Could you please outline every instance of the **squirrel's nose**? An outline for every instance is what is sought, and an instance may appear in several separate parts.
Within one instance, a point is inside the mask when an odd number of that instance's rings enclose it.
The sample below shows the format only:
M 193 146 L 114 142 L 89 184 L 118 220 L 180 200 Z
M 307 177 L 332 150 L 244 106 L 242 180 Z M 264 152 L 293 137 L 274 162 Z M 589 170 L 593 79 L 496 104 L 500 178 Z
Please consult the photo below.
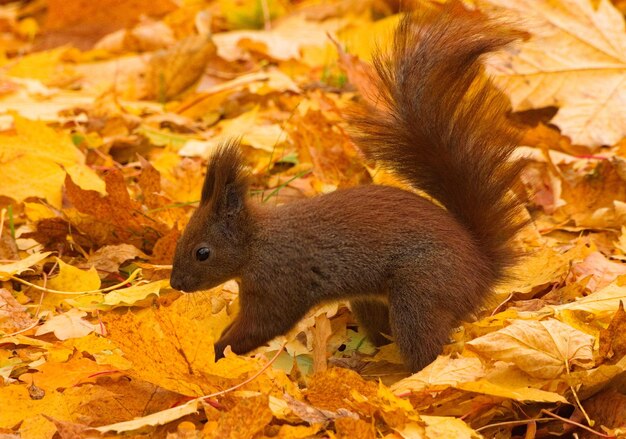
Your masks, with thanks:
M 181 276 L 176 276 L 173 272 L 170 278 L 170 286 L 175 289 L 180 291 L 184 291 L 185 287 L 184 282 Z

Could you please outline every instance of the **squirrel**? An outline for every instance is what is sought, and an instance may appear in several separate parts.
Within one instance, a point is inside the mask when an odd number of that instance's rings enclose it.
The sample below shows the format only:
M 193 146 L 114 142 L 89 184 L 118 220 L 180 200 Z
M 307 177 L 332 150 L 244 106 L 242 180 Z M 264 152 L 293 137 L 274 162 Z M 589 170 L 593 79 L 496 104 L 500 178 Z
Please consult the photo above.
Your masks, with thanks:
M 521 38 L 525 34 L 494 22 L 478 12 L 465 10 L 459 6 L 425 13 L 419 17 L 409 12 L 398 24 L 391 52 L 374 56 L 376 102 L 361 100 L 349 121 L 358 133 L 353 138 L 367 156 L 411 186 L 438 200 L 438 204 L 411 191 L 384 185 L 363 185 L 273 207 L 248 199 L 249 178 L 236 140 L 219 146 L 209 162 L 199 204 L 176 246 L 170 286 L 186 293 L 211 288 L 233 278 L 240 282 L 240 311 L 215 344 L 216 362 L 228 345 L 236 355 L 246 353 L 289 331 L 316 303 L 348 299 L 354 317 L 377 346 L 394 339 L 410 371 L 418 371 L 434 360 L 450 337 L 448 332 L 479 307 L 496 285 L 504 279 L 521 255 L 512 246 L 513 237 L 526 223 L 521 202 L 508 192 L 517 184 L 523 163 L 510 157 L 521 135 L 506 119 L 510 102 L 484 75 L 481 57 Z

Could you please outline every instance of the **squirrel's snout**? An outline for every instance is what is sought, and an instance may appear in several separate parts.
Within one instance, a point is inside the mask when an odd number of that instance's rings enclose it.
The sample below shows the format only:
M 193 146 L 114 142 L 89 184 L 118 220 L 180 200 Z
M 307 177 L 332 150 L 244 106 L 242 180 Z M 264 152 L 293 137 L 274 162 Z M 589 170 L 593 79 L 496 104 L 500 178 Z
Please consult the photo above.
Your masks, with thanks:
M 181 291 L 185 292 L 185 283 L 183 277 L 176 274 L 177 272 L 173 271 L 170 277 L 170 286 L 175 289 Z

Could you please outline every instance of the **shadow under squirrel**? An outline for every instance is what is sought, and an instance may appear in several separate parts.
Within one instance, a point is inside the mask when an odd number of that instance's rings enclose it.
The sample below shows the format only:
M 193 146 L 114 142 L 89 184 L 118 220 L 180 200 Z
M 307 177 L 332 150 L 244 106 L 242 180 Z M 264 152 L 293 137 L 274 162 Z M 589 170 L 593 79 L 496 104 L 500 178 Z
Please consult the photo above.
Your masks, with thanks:
M 247 353 L 292 328 L 316 303 L 349 298 L 353 314 L 376 344 L 389 342 L 382 334 L 392 335 L 411 371 L 419 370 L 436 358 L 453 327 L 477 308 L 518 258 L 510 243 L 525 222 L 520 216 L 521 203 L 507 193 L 515 185 L 523 163 L 509 160 L 520 136 L 507 122 L 508 101 L 482 74 L 481 56 L 507 45 L 524 34 L 492 22 L 479 13 L 455 7 L 422 14 L 419 21 L 413 13 L 400 20 L 390 54 L 375 57 L 377 105 L 362 101 L 349 121 L 358 133 L 355 139 L 366 155 L 407 183 L 438 200 L 445 209 L 409 191 L 387 186 L 364 185 L 276 207 L 258 204 L 247 198 L 249 184 L 237 143 L 233 142 L 220 146 L 210 160 L 200 202 L 177 245 L 170 285 L 187 292 L 211 288 L 236 277 L 240 280 L 240 312 L 215 345 L 216 359 L 221 358 L 228 344 L 236 354 Z

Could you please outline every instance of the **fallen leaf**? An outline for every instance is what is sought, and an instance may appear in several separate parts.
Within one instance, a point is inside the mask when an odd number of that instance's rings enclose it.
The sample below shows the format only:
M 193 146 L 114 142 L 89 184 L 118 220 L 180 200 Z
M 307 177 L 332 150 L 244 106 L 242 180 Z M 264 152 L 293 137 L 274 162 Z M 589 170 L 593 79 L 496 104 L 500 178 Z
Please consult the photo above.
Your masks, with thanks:
M 0 287 L 0 332 L 8 334 L 31 326 L 36 322 L 27 311 L 27 307 L 20 304 L 13 296 L 9 290 Z
M 455 386 L 463 382 L 470 382 L 479 379 L 484 376 L 485 371 L 480 360 L 474 357 L 469 357 L 451 358 L 447 356 L 439 356 L 436 360 L 417 373 L 395 383 L 391 386 L 391 390 L 398 395 L 403 395 L 409 392 L 418 392 L 426 390 L 431 391 L 439 391 L 451 386 Z
M 59 271 L 58 275 L 47 282 L 47 287 L 54 290 L 70 292 L 84 292 L 97 290 L 101 287 L 101 282 L 96 270 L 93 266 L 87 271 L 82 270 L 75 267 L 64 262 L 61 259 L 55 258 L 59 266 Z
M 53 332 L 56 338 L 60 340 L 66 340 L 70 338 L 78 338 L 83 337 L 93 332 L 98 334 L 102 334 L 102 330 L 101 325 L 93 324 L 83 319 L 88 313 L 73 308 L 62 314 L 52 317 L 43 324 L 37 328 L 35 335 L 37 336 Z
M 487 0 L 490 4 L 499 6 L 510 15 L 515 14 L 526 22 L 525 29 L 532 29 L 533 37 L 529 41 L 519 44 L 519 53 L 510 50 L 491 64 L 491 72 L 505 89 L 510 90 L 514 108 L 518 111 L 549 106 L 558 106 L 559 110 L 552 120 L 574 143 L 593 146 L 602 145 L 611 145 L 626 135 L 626 121 L 620 115 L 626 113 L 626 88 L 623 84 L 626 80 L 626 34 L 624 30 L 624 18 L 609 0 L 598 0 L 595 5 L 587 0 L 567 0 L 559 3 L 548 0 L 521 0 L 513 2 L 506 0 Z
M 0 265 L 0 280 L 4 281 L 9 280 L 11 276 L 20 274 L 28 270 L 33 266 L 37 264 L 43 260 L 51 254 L 51 252 L 45 252 L 43 253 L 35 253 L 19 261 L 13 263 L 3 264 Z
M 245 48 L 251 48 L 264 53 L 269 57 L 278 60 L 299 59 L 302 46 L 329 44 L 325 34 L 334 32 L 341 26 L 341 22 L 337 20 L 331 20 L 321 23 L 308 21 L 304 15 L 294 15 L 284 19 L 269 31 L 254 31 L 250 30 L 226 32 L 214 35 L 213 39 L 217 47 L 218 55 L 226 60 L 233 61 L 245 58 Z
M 110 273 L 114 273 L 118 272 L 119 266 L 127 261 L 136 259 L 137 258 L 147 259 L 147 255 L 132 245 L 126 244 L 119 244 L 117 245 L 110 245 L 101 247 L 91 255 L 90 255 L 86 262 L 91 265 L 99 271 Z
M 542 321 L 534 321 L 516 320 L 510 325 L 500 330 L 472 340 L 467 343 L 472 349 L 493 359 L 511 362 L 530 375 L 539 378 L 555 378 L 575 365 L 585 368 L 590 368 L 593 364 L 592 350 L 594 342 L 594 338 L 555 319 L 547 319 Z
M 85 159 L 81 152 L 72 144 L 68 136 L 61 134 L 50 128 L 42 122 L 25 119 L 20 116 L 14 116 L 14 122 L 16 131 L 16 135 L 0 134 L 0 173 L 3 177 L 3 183 L 0 187 L 0 194 L 20 202 L 29 197 L 37 197 L 46 199 L 49 203 L 56 207 L 61 207 L 61 190 L 66 174 L 70 175 L 76 182 L 79 187 L 103 193 L 105 189 L 104 182 L 88 167 L 84 163 Z M 24 144 L 29 145 L 26 150 Z
M 219 439 L 244 439 L 253 437 L 263 429 L 272 419 L 272 413 L 268 405 L 268 397 L 265 395 L 260 395 L 255 397 L 245 398 L 239 401 L 232 410 L 222 414 L 219 420 L 216 428 L 208 431 L 205 429 L 204 433 L 205 437 Z

